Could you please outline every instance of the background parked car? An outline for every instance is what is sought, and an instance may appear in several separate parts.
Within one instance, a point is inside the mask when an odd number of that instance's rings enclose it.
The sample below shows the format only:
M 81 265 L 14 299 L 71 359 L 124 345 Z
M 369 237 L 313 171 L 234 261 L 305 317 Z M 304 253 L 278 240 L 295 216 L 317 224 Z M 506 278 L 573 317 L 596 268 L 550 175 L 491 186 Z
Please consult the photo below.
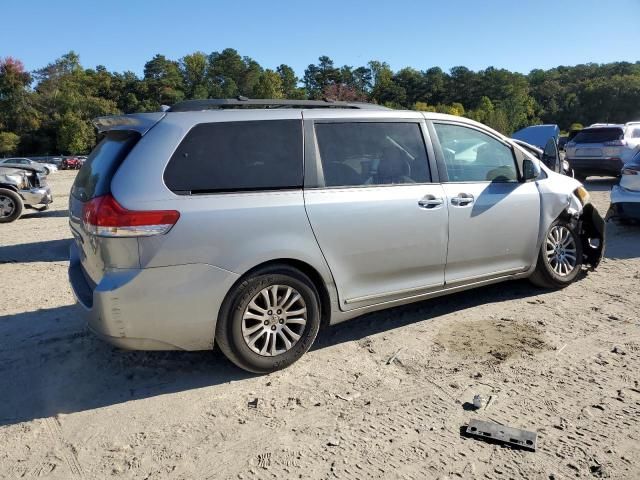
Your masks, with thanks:
M 63 159 L 60 165 L 60 169 L 65 170 L 76 170 L 81 168 L 82 166 L 82 161 L 79 159 L 75 157 L 68 157 Z
M 618 185 L 614 186 L 611 193 L 611 206 L 607 216 L 610 218 L 617 218 L 623 220 L 640 220 L 640 152 L 638 152 L 633 159 L 622 168 L 620 181 Z
M 572 141 L 575 136 L 583 129 L 573 129 L 569 131 L 567 135 L 560 136 L 559 140 L 558 141 L 558 147 L 560 151 L 564 152 L 566 147 L 566 144 Z
M 0 223 L 6 223 L 14 221 L 20 218 L 24 208 L 32 208 L 40 210 L 46 209 L 53 200 L 50 188 L 47 184 L 46 179 L 46 175 L 30 165 L 24 165 L 18 168 L 9 167 L 5 167 L 0 164 Z M 40 209 L 36 205 L 41 205 Z
M 624 125 L 620 124 L 595 124 L 579 132 L 566 146 L 566 157 L 577 178 L 583 180 L 590 175 L 599 175 L 620 176 L 623 164 L 629 162 L 640 149 L 640 122 L 631 122 Z
M 8 158 L 0 160 L 0 166 L 22 166 L 26 165 L 35 167 L 44 173 L 49 174 L 55 171 L 57 171 L 57 167 L 55 165 L 47 163 L 40 163 L 27 158 L 20 157 Z

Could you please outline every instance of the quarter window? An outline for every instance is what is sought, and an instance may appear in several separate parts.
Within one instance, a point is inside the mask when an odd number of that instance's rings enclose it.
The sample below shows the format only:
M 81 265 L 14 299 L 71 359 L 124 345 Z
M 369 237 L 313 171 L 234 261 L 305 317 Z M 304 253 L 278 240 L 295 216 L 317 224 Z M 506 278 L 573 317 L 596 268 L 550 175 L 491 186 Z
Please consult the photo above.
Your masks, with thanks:
M 477 182 L 481 181 L 496 182 L 517 182 L 517 173 L 513 153 L 511 149 L 496 139 L 475 129 L 452 124 L 434 124 L 443 154 L 448 176 L 450 182 Z
M 316 123 L 315 129 L 326 187 L 338 187 L 422 183 L 430 181 L 426 150 L 419 123 L 414 123 L 349 122 L 351 123 Z
M 302 188 L 303 174 L 302 120 L 269 120 L 263 121 L 226 122 L 199 124 L 192 128 L 172 156 L 164 173 L 164 179 L 167 186 L 176 193 L 185 194 Z

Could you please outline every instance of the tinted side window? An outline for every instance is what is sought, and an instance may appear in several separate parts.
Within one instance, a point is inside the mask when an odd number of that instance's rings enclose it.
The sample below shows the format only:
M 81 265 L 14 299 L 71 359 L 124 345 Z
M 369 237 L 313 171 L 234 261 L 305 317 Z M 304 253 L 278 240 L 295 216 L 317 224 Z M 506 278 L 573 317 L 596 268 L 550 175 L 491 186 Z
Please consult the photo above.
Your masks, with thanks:
M 301 188 L 303 176 L 302 120 L 268 120 L 263 121 L 228 122 L 199 124 L 192 128 L 172 156 L 164 173 L 164 181 L 171 190 L 178 193 L 204 193 L 294 188 Z
M 452 182 L 479 181 L 504 182 L 517 182 L 517 172 L 512 150 L 507 146 L 490 136 L 474 129 L 456 125 L 442 124 L 434 124 L 443 153 L 449 179 Z
M 326 186 L 355 186 L 380 185 L 430 182 L 430 176 L 426 150 L 419 123 L 396 123 L 350 122 L 348 123 L 316 123 L 315 129 Z

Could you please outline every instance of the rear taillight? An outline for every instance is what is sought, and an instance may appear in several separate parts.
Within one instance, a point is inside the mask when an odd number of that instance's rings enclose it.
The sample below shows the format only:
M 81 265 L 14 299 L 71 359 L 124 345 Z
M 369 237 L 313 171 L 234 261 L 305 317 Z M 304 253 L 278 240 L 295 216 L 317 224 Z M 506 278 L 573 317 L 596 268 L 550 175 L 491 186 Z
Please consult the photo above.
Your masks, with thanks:
M 621 170 L 622 175 L 640 175 L 640 166 L 638 167 L 626 167 Z
M 92 235 L 107 237 L 134 237 L 158 235 L 167 233 L 179 219 L 180 213 L 174 210 L 163 210 L 135 211 L 126 209 L 119 204 L 111 194 L 93 198 L 83 206 L 83 224 L 86 231 Z
M 624 140 L 614 140 L 612 141 L 604 142 L 603 146 L 626 146 L 626 141 Z

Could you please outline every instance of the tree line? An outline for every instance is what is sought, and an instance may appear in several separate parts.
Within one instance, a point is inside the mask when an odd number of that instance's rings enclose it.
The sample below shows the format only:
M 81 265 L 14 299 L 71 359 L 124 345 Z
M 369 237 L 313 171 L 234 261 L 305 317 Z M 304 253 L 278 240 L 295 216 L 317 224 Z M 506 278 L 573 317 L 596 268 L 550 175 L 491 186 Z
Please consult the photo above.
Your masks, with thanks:
M 241 95 L 252 98 L 329 99 L 352 101 L 368 101 L 394 108 L 433 111 L 464 116 L 480 121 L 506 134 L 532 124 L 557 122 L 563 130 L 575 124 L 589 124 L 597 122 L 623 122 L 640 118 L 640 63 L 618 62 L 532 70 L 528 75 L 491 67 L 476 72 L 460 65 L 446 72 L 436 66 L 423 71 L 408 66 L 394 72 L 386 62 L 373 60 L 363 67 L 337 66 L 328 56 L 320 56 L 316 64 L 310 64 L 300 79 L 289 65 L 282 64 L 275 69 L 264 68 L 253 59 L 229 48 L 212 54 L 195 52 L 175 61 L 158 54 L 145 64 L 142 78 L 132 72 L 110 72 L 103 66 L 84 69 L 77 54 L 72 51 L 44 67 L 32 72 L 26 71 L 21 61 L 12 57 L 0 58 L 0 155 L 77 154 L 89 152 L 97 140 L 90 120 L 98 116 L 122 113 L 158 111 L 161 105 L 169 105 L 185 99 L 229 98 Z

